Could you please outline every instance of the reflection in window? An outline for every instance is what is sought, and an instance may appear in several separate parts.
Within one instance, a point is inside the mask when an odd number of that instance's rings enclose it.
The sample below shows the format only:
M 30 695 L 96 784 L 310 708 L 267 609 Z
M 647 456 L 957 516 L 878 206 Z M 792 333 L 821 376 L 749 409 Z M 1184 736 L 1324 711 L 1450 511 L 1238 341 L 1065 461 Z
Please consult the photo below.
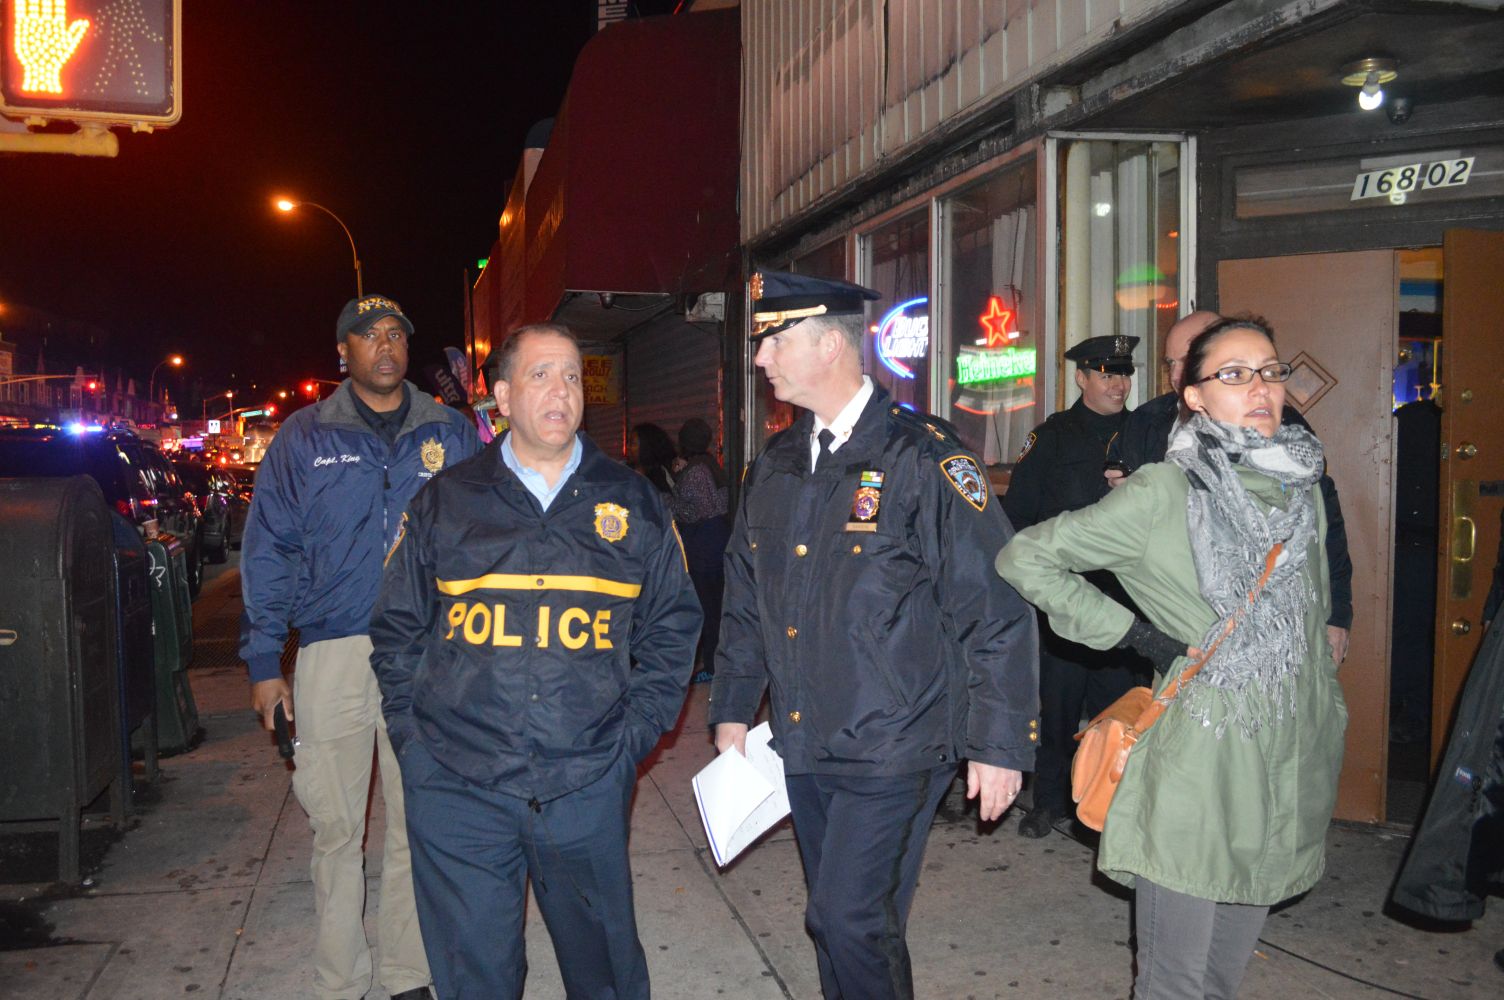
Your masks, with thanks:
M 1177 142 L 1074 140 L 1060 144 L 1059 352 L 1094 336 L 1123 335 L 1141 338 L 1134 354 L 1138 367 L 1128 405 L 1135 406 L 1156 394 L 1155 374 L 1163 337 L 1180 313 L 1180 156 Z M 1065 392 L 1061 405 L 1069 405 L 1080 394 L 1071 379 L 1061 379 Z
M 862 241 L 865 264 L 865 283 L 883 296 L 868 308 L 869 334 L 864 345 L 863 367 L 873 380 L 887 389 L 895 401 L 922 412 L 929 412 L 930 350 L 928 208 L 919 208 L 867 234 Z
M 1012 462 L 1038 419 L 1035 372 L 1037 335 L 1035 165 L 1029 159 L 943 200 L 942 207 L 942 285 L 945 289 L 944 325 L 949 371 L 946 378 L 947 410 L 942 414 L 959 428 L 964 442 L 989 464 Z

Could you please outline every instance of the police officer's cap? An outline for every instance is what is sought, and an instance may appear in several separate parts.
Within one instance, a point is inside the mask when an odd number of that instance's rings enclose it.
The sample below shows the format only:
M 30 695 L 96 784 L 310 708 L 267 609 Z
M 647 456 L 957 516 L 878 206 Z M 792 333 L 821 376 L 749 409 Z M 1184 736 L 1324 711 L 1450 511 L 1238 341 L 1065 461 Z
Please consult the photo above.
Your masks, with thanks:
M 753 317 L 749 340 L 754 343 L 815 316 L 860 315 L 864 312 L 864 302 L 881 298 L 880 293 L 868 288 L 842 281 L 786 272 L 760 271 L 751 275 L 750 284 Z
M 1118 335 L 1093 337 L 1083 341 L 1065 352 L 1064 358 L 1075 361 L 1078 369 L 1097 371 L 1109 374 L 1132 375 L 1136 369 L 1132 353 L 1141 338 L 1133 336 Z
M 377 321 L 388 316 L 395 317 L 410 338 L 414 333 L 413 324 L 405 315 L 396 301 L 385 296 L 373 294 L 350 300 L 342 310 L 336 325 L 337 343 L 342 342 L 347 334 L 363 334 Z

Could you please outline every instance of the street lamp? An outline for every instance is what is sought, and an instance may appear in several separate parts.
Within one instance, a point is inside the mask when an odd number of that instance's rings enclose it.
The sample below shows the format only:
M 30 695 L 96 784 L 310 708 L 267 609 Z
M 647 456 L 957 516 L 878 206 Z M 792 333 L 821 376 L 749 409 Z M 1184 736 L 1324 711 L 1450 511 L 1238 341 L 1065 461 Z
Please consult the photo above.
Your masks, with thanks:
M 290 213 L 301 207 L 308 207 L 316 209 L 326 214 L 338 224 L 347 236 L 352 254 L 352 259 L 357 285 L 357 298 L 363 297 L 363 286 L 361 265 L 353 238 L 349 229 L 337 214 L 329 209 L 317 203 L 309 201 L 295 201 L 282 196 L 274 200 L 275 208 L 284 213 Z
M 166 358 L 157 365 L 152 371 L 149 382 L 149 390 L 148 397 L 149 401 L 155 402 L 154 391 L 154 382 L 157 372 L 163 367 L 169 365 L 176 367 L 180 367 L 184 364 L 184 360 L 182 356 L 174 354 Z
M 203 421 L 207 426 L 207 401 L 211 398 L 218 398 L 222 396 L 229 400 L 233 400 L 234 390 L 227 390 L 227 391 L 203 397 L 202 401 L 202 417 Z

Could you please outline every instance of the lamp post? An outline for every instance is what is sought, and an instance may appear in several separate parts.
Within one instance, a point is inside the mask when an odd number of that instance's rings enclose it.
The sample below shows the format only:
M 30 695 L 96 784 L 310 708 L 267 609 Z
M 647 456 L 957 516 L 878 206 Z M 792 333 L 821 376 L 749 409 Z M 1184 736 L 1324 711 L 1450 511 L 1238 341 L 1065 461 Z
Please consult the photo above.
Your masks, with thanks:
M 363 286 L 361 265 L 353 238 L 349 229 L 339 216 L 325 206 L 309 201 L 297 201 L 283 197 L 274 200 L 275 208 L 284 213 L 290 213 L 301 207 L 309 207 L 319 210 L 334 220 L 344 232 L 350 245 L 357 286 L 357 298 L 363 297 Z
M 153 370 L 150 377 L 148 397 L 149 401 L 155 402 L 154 389 L 154 382 L 156 374 L 161 368 L 170 364 L 172 367 L 181 367 L 184 363 L 183 356 L 174 354 L 159 362 Z
M 234 390 L 226 390 L 225 392 L 219 393 L 204 397 L 201 401 L 202 405 L 202 419 L 205 425 L 206 432 L 207 430 L 207 401 L 211 398 L 218 398 L 221 396 L 233 401 Z

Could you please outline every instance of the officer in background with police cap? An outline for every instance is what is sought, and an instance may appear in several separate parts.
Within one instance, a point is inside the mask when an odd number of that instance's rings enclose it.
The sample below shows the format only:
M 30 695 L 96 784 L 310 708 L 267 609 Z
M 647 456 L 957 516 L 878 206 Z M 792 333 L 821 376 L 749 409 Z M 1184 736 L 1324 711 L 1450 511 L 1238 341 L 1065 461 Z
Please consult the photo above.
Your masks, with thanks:
M 968 797 L 978 798 L 981 819 L 995 821 L 1011 804 L 1034 757 L 1037 637 L 1034 613 L 993 571 L 991 559 L 1013 535 L 979 463 L 943 421 L 900 407 L 861 370 L 865 303 L 878 294 L 858 286 L 801 275 L 765 272 L 752 276 L 754 356 L 778 399 L 808 411 L 770 441 L 746 472 L 727 558 L 724 609 L 710 711 L 717 749 L 745 748 L 745 736 L 766 691 L 808 886 L 806 915 L 826 999 L 867 1000 L 913 996 L 905 925 L 934 812 L 965 759 Z
M 522 997 L 527 966 L 523 940 L 526 881 L 550 931 L 567 996 L 646 1000 L 651 988 L 636 925 L 627 847 L 629 808 L 640 762 L 677 720 L 692 670 L 702 615 L 666 502 L 647 479 L 603 454 L 579 429 L 583 415 L 583 367 L 577 340 L 566 327 L 540 323 L 513 331 L 487 362 L 487 376 L 510 430 L 473 458 L 440 475 L 414 500 L 388 565 L 371 624 L 372 661 L 406 793 L 418 910 L 439 999 Z
M 1127 415 L 1125 403 L 1135 369 L 1132 353 L 1140 338 L 1120 335 L 1088 338 L 1065 352 L 1065 358 L 1076 363 L 1074 379 L 1082 395 L 1066 410 L 1052 414 L 1028 436 L 1001 504 L 1015 528 L 1021 530 L 1065 512 L 1090 506 L 1109 492 L 1102 472 L 1108 447 L 1121 430 Z M 1071 814 L 1070 766 L 1081 717 L 1092 718 L 1135 684 L 1135 671 L 1148 665 L 1127 649 L 1096 651 L 1061 638 L 1042 623 L 1039 673 L 1041 737 L 1034 779 L 1032 810 L 1019 824 L 1019 835 L 1036 839 L 1047 836 L 1054 824 Z M 1093 582 L 1132 607 L 1110 574 L 1092 574 Z

